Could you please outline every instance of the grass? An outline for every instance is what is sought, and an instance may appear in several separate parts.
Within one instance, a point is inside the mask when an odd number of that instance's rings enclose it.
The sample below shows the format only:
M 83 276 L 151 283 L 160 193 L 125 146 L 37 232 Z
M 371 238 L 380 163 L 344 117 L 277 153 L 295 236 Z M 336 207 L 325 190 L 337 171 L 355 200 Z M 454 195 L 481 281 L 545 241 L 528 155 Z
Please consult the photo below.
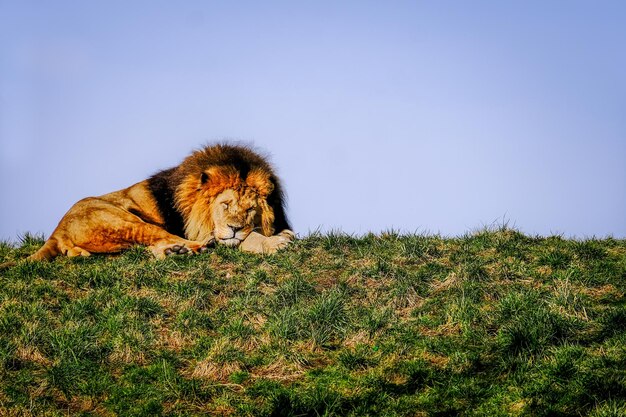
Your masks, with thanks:
M 221 247 L 207 254 L 156 261 L 140 246 L 118 256 L 77 259 L 60 258 L 50 263 L 19 263 L 0 272 L 0 415 L 15 416 L 443 416 L 624 416 L 626 407 L 626 240 L 569 240 L 558 237 L 528 237 L 512 229 L 483 230 L 457 238 L 389 233 L 358 238 L 338 233 L 311 235 L 274 256 L 256 256 Z M 35 251 L 44 241 L 39 237 L 26 236 L 18 246 L 0 243 L 0 262 L 15 260 Z

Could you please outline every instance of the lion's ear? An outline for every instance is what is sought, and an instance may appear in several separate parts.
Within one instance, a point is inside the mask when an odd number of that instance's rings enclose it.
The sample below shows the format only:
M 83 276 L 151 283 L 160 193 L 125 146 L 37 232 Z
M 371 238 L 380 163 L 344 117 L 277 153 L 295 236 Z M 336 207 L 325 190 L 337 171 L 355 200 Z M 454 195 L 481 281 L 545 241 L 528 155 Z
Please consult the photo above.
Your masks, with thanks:
M 265 198 L 261 198 L 259 204 L 261 211 L 261 219 L 262 233 L 266 236 L 272 236 L 274 233 L 274 223 L 275 217 L 273 208 L 270 206 Z

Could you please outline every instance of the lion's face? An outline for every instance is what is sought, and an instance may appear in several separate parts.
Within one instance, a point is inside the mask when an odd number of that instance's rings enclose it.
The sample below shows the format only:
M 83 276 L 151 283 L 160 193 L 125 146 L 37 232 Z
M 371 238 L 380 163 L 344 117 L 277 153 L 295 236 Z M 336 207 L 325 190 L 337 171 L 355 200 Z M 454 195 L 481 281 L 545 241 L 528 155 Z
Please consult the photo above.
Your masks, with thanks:
M 211 218 L 213 225 L 213 233 L 216 243 L 222 244 L 228 246 L 237 246 L 256 228 L 261 226 L 261 221 L 258 197 L 254 191 L 245 188 L 241 190 L 227 189 L 216 196 L 211 205 L 210 212 Z
M 267 199 L 274 188 L 269 172 L 259 169 L 250 170 L 244 180 L 234 166 L 212 166 L 205 169 L 200 173 L 190 173 L 177 188 L 176 205 L 183 215 L 185 224 L 185 237 L 190 240 L 208 242 L 214 239 L 216 243 L 231 246 L 238 246 L 255 229 L 265 236 L 271 236 L 274 232 L 274 212 Z

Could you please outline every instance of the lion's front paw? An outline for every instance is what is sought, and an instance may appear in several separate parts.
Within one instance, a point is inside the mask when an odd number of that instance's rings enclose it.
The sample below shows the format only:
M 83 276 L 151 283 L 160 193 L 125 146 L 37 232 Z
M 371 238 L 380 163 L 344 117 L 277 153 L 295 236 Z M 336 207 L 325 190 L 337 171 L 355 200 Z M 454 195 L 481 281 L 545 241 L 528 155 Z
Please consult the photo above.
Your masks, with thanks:
M 160 241 L 148 247 L 157 259 L 163 259 L 166 257 L 178 255 L 187 255 L 207 252 L 212 242 L 204 243 L 180 239 L 180 241 Z
M 169 247 L 164 250 L 164 254 L 167 256 L 176 255 L 181 255 L 189 253 L 189 249 L 186 247 L 182 245 L 174 245 L 170 247 Z
M 289 230 L 285 230 L 277 235 L 272 236 L 267 238 L 263 243 L 263 253 L 271 254 L 277 251 L 286 247 L 295 239 L 295 234 Z
M 289 245 L 295 238 L 295 234 L 289 230 L 285 230 L 277 235 L 271 236 L 265 236 L 256 232 L 251 233 L 240 245 L 240 250 L 247 252 L 263 254 L 272 254 Z

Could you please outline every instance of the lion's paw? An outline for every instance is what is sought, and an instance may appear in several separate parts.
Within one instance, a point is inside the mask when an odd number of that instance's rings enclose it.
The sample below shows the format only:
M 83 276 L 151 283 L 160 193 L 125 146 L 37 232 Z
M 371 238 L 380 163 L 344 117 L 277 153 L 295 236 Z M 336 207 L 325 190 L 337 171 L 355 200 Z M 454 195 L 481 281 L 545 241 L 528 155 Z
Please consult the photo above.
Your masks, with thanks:
M 269 237 L 263 243 L 263 253 L 272 254 L 286 247 L 294 241 L 295 237 L 293 232 L 289 230 L 285 230 L 277 235 Z
M 203 253 L 209 250 L 209 244 L 203 244 L 199 242 L 187 241 L 186 240 L 178 243 L 166 242 L 161 242 L 155 245 L 149 246 L 150 251 L 159 259 L 163 259 L 166 257 L 178 255 L 188 255 L 198 253 Z
M 295 238 L 295 234 L 289 230 L 285 230 L 274 236 L 265 236 L 255 232 L 251 233 L 240 245 L 240 250 L 247 252 L 263 254 L 272 254 L 288 246 Z
M 167 256 L 176 255 L 182 255 L 187 254 L 190 252 L 188 248 L 183 245 L 172 245 L 174 246 L 169 247 L 164 250 L 164 254 Z

